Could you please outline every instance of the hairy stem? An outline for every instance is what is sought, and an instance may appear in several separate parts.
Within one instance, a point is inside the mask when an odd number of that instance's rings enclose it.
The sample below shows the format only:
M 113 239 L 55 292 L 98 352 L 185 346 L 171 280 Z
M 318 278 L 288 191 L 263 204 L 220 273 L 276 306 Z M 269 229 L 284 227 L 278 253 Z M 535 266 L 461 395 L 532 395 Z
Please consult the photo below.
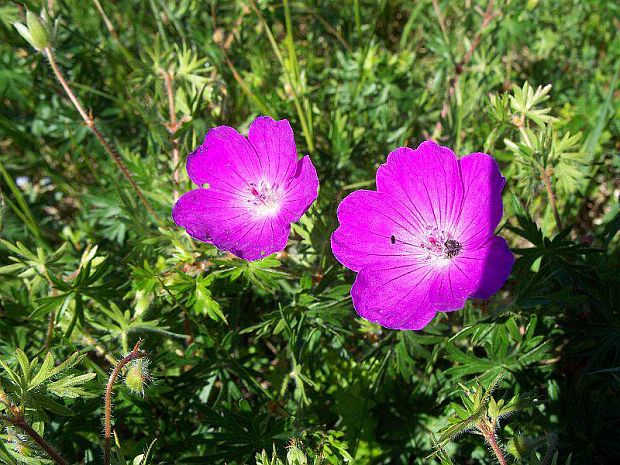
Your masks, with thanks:
M 68 465 L 68 462 L 64 460 L 60 454 L 40 435 L 27 423 L 23 417 L 11 417 L 0 415 L 0 420 L 7 422 L 20 429 L 30 437 L 35 442 L 59 465 Z
M 120 156 L 112 146 L 107 141 L 103 135 L 96 126 L 92 115 L 88 115 L 71 89 L 68 83 L 64 77 L 57 64 L 53 53 L 51 47 L 46 47 L 43 51 L 48 59 L 51 67 L 57 79 L 65 91 L 73 105 L 79 113 L 86 125 L 93 133 L 120 170 L 125 178 L 127 179 L 138 196 L 140 201 L 151 215 L 159 222 L 159 218 L 135 181 Z
M 173 74 L 169 71 L 163 71 L 163 73 L 165 88 L 168 99 L 169 121 L 167 125 L 167 128 L 172 138 L 172 159 L 173 171 L 172 175 L 174 187 L 174 196 L 175 202 L 178 197 L 179 173 L 179 163 L 180 159 L 179 146 L 179 140 L 176 136 L 176 133 L 180 125 L 177 121 L 175 107 L 173 83 Z
M 541 175 L 541 179 L 543 180 L 549 199 L 550 204 L 552 209 L 555 221 L 559 231 L 563 231 L 563 224 L 558 210 L 554 193 L 552 188 L 551 179 L 548 173 L 544 168 L 540 170 Z
M 507 465 L 508 463 L 501 448 L 498 443 L 496 436 L 494 432 L 491 428 L 486 425 L 481 423 L 482 424 L 478 424 L 478 428 L 487 443 L 495 455 L 500 465 Z
M 116 364 L 109 378 L 106 388 L 104 404 L 105 415 L 104 422 L 104 465 L 110 465 L 111 426 L 112 406 L 112 391 L 116 380 L 120 372 L 129 362 L 145 357 L 146 353 L 139 350 L 141 341 L 138 341 L 135 345 L 132 351 Z

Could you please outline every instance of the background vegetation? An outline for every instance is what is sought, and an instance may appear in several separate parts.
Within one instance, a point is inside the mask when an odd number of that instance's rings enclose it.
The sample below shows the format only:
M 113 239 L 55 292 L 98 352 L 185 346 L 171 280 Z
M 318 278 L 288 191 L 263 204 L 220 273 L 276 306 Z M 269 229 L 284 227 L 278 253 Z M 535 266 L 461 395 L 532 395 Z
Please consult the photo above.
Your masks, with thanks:
M 197 0 L 46 0 L 3 3 L 0 7 L 0 366 L 0 462 L 50 464 L 50 452 L 35 439 L 38 434 L 69 463 L 95 464 L 104 461 L 102 430 L 111 430 L 112 463 L 229 464 L 451 463 L 620 464 L 620 281 L 618 256 L 620 139 L 618 86 L 620 7 L 617 1 L 539 0 L 341 0 L 337 1 Z M 356 187 L 373 187 L 375 169 L 393 148 L 432 138 L 462 154 L 485 150 L 499 161 L 507 180 L 503 229 L 518 259 L 507 286 L 491 300 L 469 302 L 463 311 L 437 317 L 423 332 L 389 331 L 356 318 L 348 293 L 354 276 L 333 259 L 328 246 L 338 200 Z M 251 264 L 223 255 L 212 247 L 193 241 L 169 219 L 175 195 L 191 188 L 184 169 L 185 158 L 212 126 L 224 124 L 244 130 L 259 113 L 292 121 L 300 153 L 310 153 L 322 179 L 319 201 L 297 226 L 285 252 Z M 50 43 L 35 51 L 12 24 L 26 22 L 26 9 L 38 14 L 44 6 Z M 129 353 L 109 391 L 111 423 L 104 421 L 104 392 L 113 368 Z M 50 58 L 82 107 L 83 116 L 69 99 L 50 63 Z

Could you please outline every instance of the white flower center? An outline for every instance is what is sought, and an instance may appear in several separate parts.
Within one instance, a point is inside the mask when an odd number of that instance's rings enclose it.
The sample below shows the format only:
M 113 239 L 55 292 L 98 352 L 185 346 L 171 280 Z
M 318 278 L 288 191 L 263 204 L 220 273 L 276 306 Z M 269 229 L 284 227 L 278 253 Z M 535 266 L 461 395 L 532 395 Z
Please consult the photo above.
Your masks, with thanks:
M 261 181 L 256 183 L 250 183 L 248 188 L 247 195 L 245 199 L 252 212 L 259 217 L 264 217 L 275 216 L 281 208 L 282 194 L 277 187 L 266 181 Z

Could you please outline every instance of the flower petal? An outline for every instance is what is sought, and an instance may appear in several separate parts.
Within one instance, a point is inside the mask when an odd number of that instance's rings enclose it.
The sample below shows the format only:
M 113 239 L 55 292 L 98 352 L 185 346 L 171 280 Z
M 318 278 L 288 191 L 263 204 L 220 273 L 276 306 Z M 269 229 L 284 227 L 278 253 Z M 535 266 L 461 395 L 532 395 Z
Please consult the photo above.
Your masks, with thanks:
M 265 178 L 274 184 L 281 184 L 294 175 L 297 165 L 297 151 L 293 132 L 291 127 L 289 121 L 285 119 L 277 121 L 267 116 L 260 116 L 255 119 L 249 128 L 248 139 L 254 148 L 259 158 Z
M 418 254 L 417 247 L 413 244 L 417 240 L 414 231 L 418 231 L 421 227 L 414 216 L 404 208 L 400 209 L 399 204 L 383 193 L 366 190 L 359 190 L 350 194 L 340 203 L 337 213 L 340 226 L 332 235 L 331 240 L 332 251 L 340 263 L 354 271 L 359 271 L 366 266 L 371 266 L 378 262 L 390 261 L 397 264 L 405 259 L 408 263 L 416 259 L 411 253 Z
M 221 126 L 212 129 L 208 132 L 202 145 L 189 155 L 187 162 L 187 171 L 190 179 L 201 188 L 204 184 L 230 191 L 236 191 L 247 187 L 251 182 L 255 182 L 261 178 L 262 172 L 259 158 L 255 150 L 245 137 L 233 128 L 225 126 Z
M 318 194 L 319 182 L 318 176 L 315 168 L 309 156 L 305 156 L 295 164 L 296 169 L 294 175 L 290 180 L 286 186 L 282 204 L 282 219 L 289 222 L 295 222 L 300 219 L 310 206 L 316 199 Z
M 433 302 L 435 284 L 437 271 L 434 267 L 423 265 L 409 265 L 404 267 L 380 268 L 365 268 L 358 274 L 351 291 L 354 307 L 361 317 L 391 329 L 420 329 L 426 326 L 433 318 L 437 311 L 436 306 Z
M 459 161 L 464 189 L 462 204 L 459 216 L 455 224 L 454 235 L 461 243 L 474 248 L 486 242 L 488 238 L 494 234 L 495 229 L 502 218 L 503 210 L 501 193 L 505 183 L 505 179 L 502 175 L 496 162 L 491 156 L 483 153 L 473 153 L 460 159 Z
M 280 221 L 277 217 L 261 217 L 241 225 L 237 224 L 233 228 L 223 231 L 219 228 L 213 236 L 213 243 L 219 248 L 230 252 L 239 257 L 248 261 L 258 260 L 276 252 L 282 251 L 286 246 L 290 231 L 290 224 L 285 222 Z
M 204 242 L 210 242 L 220 249 L 230 252 L 239 257 L 250 261 L 262 258 L 270 254 L 284 249 L 290 232 L 290 225 L 276 217 L 256 216 L 238 197 L 214 187 L 207 189 L 196 189 L 185 194 L 177 201 L 172 214 L 175 223 L 185 228 L 188 233 L 193 237 Z
M 458 216 L 462 198 L 463 188 L 456 156 L 449 148 L 442 147 L 431 141 L 426 141 L 415 150 L 405 147 L 397 149 L 389 154 L 387 162 L 379 167 L 377 171 L 377 191 L 388 195 L 403 204 L 420 223 L 442 230 L 448 230 Z
M 453 260 L 454 264 L 460 271 L 462 280 L 468 282 L 467 287 L 471 288 L 469 297 L 486 299 L 490 297 L 501 289 L 511 272 L 515 259 L 507 244 L 505 239 L 497 236 L 493 236 L 487 240 L 487 242 L 480 247 L 470 251 L 464 249 L 463 253 Z
M 195 189 L 184 194 L 178 199 L 172 210 L 172 218 L 177 225 L 183 227 L 190 236 L 200 241 L 210 243 L 211 241 L 211 235 L 202 219 L 209 214 L 205 211 L 208 197 L 206 189 Z

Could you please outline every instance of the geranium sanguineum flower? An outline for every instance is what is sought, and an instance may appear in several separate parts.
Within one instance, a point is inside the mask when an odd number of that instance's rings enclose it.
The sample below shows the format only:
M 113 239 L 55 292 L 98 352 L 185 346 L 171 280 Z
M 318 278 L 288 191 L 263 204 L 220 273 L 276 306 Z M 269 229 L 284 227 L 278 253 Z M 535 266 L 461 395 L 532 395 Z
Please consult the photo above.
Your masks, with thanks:
M 338 207 L 339 228 L 332 235 L 332 251 L 342 264 L 358 273 L 351 291 L 354 307 L 362 317 L 392 329 L 420 329 L 427 325 L 439 311 L 448 312 L 462 308 L 467 298 L 488 298 L 502 287 L 510 273 L 514 258 L 504 239 L 493 234 L 501 219 L 503 211 L 501 194 L 505 181 L 494 159 L 485 153 L 473 153 L 460 159 L 448 148 L 426 141 L 416 149 L 400 148 L 389 154 L 387 162 L 379 167 L 376 176 L 376 191 L 360 190 L 349 194 Z
M 287 120 L 274 121 L 271 117 L 257 117 L 250 126 L 247 139 L 231 127 L 222 126 L 209 130 L 202 145 L 189 155 L 187 162 L 187 171 L 190 178 L 199 188 L 186 193 L 177 202 L 171 214 L 177 225 L 184 227 L 189 235 L 203 242 L 213 243 L 218 248 L 250 261 L 259 259 L 284 249 L 290 232 L 290 225 L 301 217 L 316 199 L 319 185 L 316 171 L 308 155 L 298 160 L 293 132 Z

